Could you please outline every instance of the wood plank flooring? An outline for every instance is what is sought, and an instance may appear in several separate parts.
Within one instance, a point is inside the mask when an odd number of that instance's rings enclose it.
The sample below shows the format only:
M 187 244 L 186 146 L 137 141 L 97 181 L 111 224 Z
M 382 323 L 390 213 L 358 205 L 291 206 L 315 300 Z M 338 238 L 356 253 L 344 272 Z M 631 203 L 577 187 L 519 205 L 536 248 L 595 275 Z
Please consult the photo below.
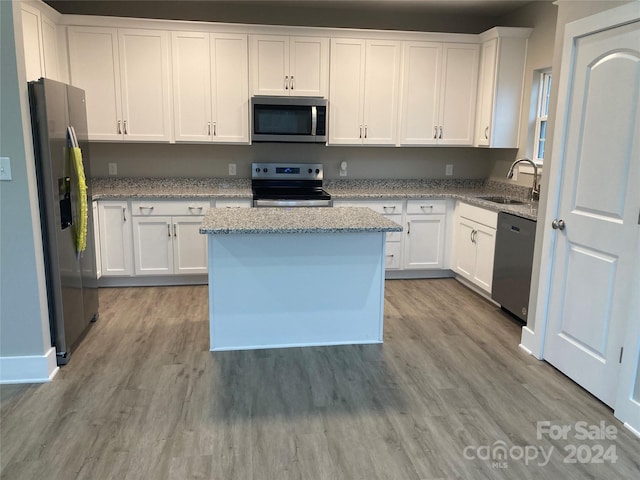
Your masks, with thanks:
M 394 280 L 386 282 L 384 344 L 214 353 L 208 351 L 207 286 L 101 289 L 100 317 L 70 361 L 50 384 L 0 386 L 0 478 L 9 480 L 56 479 L 184 480 L 189 479 L 346 479 L 350 480 L 503 479 L 640 479 L 640 443 L 612 416 L 612 411 L 543 361 L 539 362 L 518 349 L 520 328 L 500 310 L 451 279 L 434 280 Z M 618 430 L 616 440 L 576 440 L 574 430 L 563 440 L 537 435 L 537 421 L 573 426 L 577 423 L 614 425 Z M 599 447 L 615 450 L 617 461 L 600 463 L 565 463 L 572 445 L 582 448 L 582 459 L 595 457 Z M 508 450 L 504 460 L 486 450 L 502 445 Z M 527 448 L 539 456 L 529 462 L 519 455 Z M 549 463 L 542 465 L 542 453 L 551 451 Z

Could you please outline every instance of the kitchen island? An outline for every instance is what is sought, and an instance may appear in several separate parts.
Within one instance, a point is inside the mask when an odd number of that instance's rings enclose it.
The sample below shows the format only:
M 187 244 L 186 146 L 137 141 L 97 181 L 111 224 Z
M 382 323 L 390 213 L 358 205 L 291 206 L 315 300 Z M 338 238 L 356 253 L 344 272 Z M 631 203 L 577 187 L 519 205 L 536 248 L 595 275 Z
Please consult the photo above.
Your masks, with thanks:
M 402 231 L 402 227 L 367 208 L 295 208 L 211 209 L 206 213 L 199 233 L 208 234 L 209 274 L 210 347 L 211 351 L 348 344 L 382 343 L 383 334 L 385 233 Z

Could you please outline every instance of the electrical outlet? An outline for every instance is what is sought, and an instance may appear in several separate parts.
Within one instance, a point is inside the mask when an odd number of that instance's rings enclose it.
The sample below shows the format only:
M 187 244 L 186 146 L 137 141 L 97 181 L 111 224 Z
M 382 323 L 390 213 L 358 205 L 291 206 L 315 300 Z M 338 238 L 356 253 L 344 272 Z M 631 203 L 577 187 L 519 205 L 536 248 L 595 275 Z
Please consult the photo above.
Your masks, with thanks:
M 446 164 L 445 171 L 445 175 L 448 176 L 452 176 L 453 174 L 453 164 Z
M 347 170 L 340 170 L 339 173 L 340 176 L 343 177 L 347 176 Z
M 117 174 L 117 163 L 113 162 L 109 163 L 108 164 L 108 172 L 110 176 L 116 176 Z
M 235 176 L 236 174 L 236 164 L 234 163 L 229 163 L 228 166 L 228 171 L 230 176 Z

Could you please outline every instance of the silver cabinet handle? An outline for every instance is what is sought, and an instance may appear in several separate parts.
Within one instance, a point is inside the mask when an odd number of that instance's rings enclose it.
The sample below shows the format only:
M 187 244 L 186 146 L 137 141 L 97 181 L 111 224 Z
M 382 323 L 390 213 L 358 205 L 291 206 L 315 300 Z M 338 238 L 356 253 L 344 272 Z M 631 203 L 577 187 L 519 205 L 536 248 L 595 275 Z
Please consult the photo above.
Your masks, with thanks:
M 289 76 L 287 76 L 289 75 L 285 76 L 284 86 L 285 90 L 288 90 L 289 88 Z
M 360 131 L 359 138 L 363 138 L 363 128 L 361 124 L 360 126 Z
M 122 134 L 121 126 L 121 122 L 119 119 L 117 122 L 117 132 L 118 134 Z
M 368 127 L 366 124 L 364 127 L 364 136 L 365 140 L 367 137 L 367 133 Z
M 188 209 L 191 210 L 197 210 L 202 211 L 203 207 L 201 206 L 188 206 Z
M 126 208 L 124 207 L 122 208 L 123 222 L 126 222 L 127 221 L 126 216 Z
M 213 122 L 213 136 L 217 136 L 216 122 Z
M 152 210 L 154 209 L 154 206 L 139 206 L 140 211 L 141 210 L 145 209 Z
M 441 125 L 439 128 L 439 137 L 437 138 L 442 139 L 443 137 L 443 128 Z
M 386 254 L 386 257 L 390 257 L 393 258 L 394 256 L 394 254 Z
M 168 222 L 167 225 L 168 237 L 171 237 L 171 226 Z
M 560 219 L 554 219 L 551 224 L 553 229 L 564 230 L 566 226 L 564 220 Z
M 383 206 L 383 210 L 384 210 L 386 214 L 387 210 L 389 210 L 394 211 L 396 207 L 397 206 Z
M 423 210 L 426 209 L 433 210 L 434 206 L 432 205 L 422 205 L 419 207 Z
M 208 135 L 211 136 L 212 132 L 211 126 L 211 122 L 208 122 Z
M 436 126 L 434 126 L 434 134 L 433 139 L 437 139 L 438 133 L 438 127 Z
M 407 222 L 407 235 L 411 234 L 410 233 L 410 222 Z
M 472 229 L 470 233 L 470 239 L 471 243 L 474 243 L 474 238 L 473 240 L 474 231 L 476 230 Z
M 295 86 L 294 77 L 292 74 L 290 82 L 290 86 L 291 90 L 294 90 Z
M 173 231 L 174 237 L 177 237 L 177 226 L 174 222 L 173 227 Z
M 488 125 L 485 129 L 485 139 L 488 139 L 488 135 L 489 127 Z
M 476 244 L 477 242 L 477 236 L 478 230 L 474 230 L 473 233 L 473 243 Z
M 123 122 L 124 129 L 124 133 L 125 135 L 128 134 L 127 126 L 127 122 L 125 119 Z

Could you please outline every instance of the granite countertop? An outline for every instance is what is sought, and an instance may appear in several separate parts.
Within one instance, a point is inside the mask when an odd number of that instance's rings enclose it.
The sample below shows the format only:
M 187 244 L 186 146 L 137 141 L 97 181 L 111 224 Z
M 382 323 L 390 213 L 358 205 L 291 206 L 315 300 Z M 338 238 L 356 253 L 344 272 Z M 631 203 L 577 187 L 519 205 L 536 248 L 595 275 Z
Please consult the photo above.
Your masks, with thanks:
M 309 207 L 307 208 L 261 208 L 239 209 L 209 209 L 205 216 L 199 232 L 203 234 L 271 234 L 294 233 L 345 233 L 368 232 L 402 232 L 402 226 L 369 209 L 354 207 L 339 207 L 335 208 Z
M 329 180 L 324 182 L 324 187 L 331 195 L 334 200 L 414 199 L 439 198 L 453 198 L 494 211 L 502 211 L 537 221 L 538 202 L 532 202 L 527 199 L 529 188 L 492 180 L 436 180 Z M 231 198 L 252 199 L 251 179 L 207 178 L 141 178 L 109 177 L 107 178 L 93 178 L 92 183 L 93 199 L 155 198 L 166 199 L 197 198 Z M 499 204 L 478 198 L 491 195 L 506 196 L 524 201 L 523 205 L 511 205 Z

